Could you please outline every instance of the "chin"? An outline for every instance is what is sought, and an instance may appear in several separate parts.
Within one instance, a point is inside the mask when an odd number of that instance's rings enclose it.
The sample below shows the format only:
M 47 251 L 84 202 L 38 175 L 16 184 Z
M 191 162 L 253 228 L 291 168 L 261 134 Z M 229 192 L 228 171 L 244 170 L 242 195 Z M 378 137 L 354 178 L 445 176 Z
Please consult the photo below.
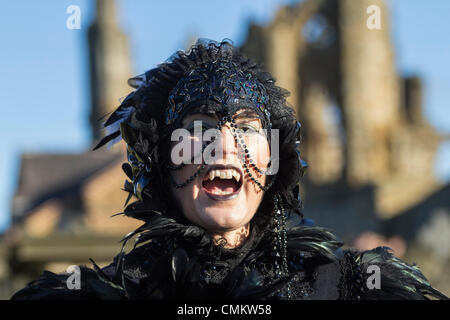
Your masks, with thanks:
M 205 208 L 202 217 L 203 223 L 205 228 L 210 229 L 227 231 L 236 229 L 248 223 L 247 219 L 246 218 L 246 214 L 237 208 Z

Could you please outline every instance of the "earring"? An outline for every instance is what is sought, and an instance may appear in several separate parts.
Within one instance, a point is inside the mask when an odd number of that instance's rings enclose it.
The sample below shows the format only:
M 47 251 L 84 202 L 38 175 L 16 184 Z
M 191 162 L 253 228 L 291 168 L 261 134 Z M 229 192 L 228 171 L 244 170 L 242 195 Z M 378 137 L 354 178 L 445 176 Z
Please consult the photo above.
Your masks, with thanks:
M 274 217 L 275 222 L 274 239 L 274 245 L 275 269 L 275 275 L 277 279 L 284 277 L 288 277 L 289 273 L 287 261 L 287 242 L 286 221 L 286 217 L 282 199 L 282 197 L 278 193 L 274 195 Z M 286 295 L 287 299 L 292 299 L 290 284 L 289 282 L 286 287 Z M 283 297 L 284 293 L 280 289 L 280 296 Z

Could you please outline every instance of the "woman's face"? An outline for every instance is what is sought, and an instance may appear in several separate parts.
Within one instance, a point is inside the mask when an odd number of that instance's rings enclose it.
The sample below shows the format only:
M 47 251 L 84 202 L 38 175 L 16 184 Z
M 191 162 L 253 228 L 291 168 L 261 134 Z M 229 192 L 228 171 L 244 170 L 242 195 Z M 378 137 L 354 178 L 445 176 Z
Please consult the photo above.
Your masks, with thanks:
M 222 128 L 220 136 L 216 139 L 218 154 L 213 154 L 215 160 L 207 162 L 206 166 L 192 182 L 181 188 L 172 187 L 173 194 L 187 219 L 211 232 L 229 232 L 246 226 L 255 214 L 263 198 L 263 191 L 250 178 L 245 172 L 241 161 L 242 157 L 241 150 L 236 144 L 231 130 L 230 123 L 226 123 Z M 260 119 L 252 112 L 245 111 L 237 113 L 234 118 L 237 127 L 240 131 L 252 159 L 259 169 L 265 170 L 270 160 L 270 151 L 266 136 L 263 132 Z M 215 116 L 200 114 L 192 114 L 184 118 L 182 123 L 182 127 L 194 133 L 194 121 L 200 121 L 204 129 L 215 128 L 218 120 Z M 199 169 L 200 164 L 186 164 L 182 169 L 170 171 L 176 183 L 183 183 Z M 266 176 L 258 173 L 250 166 L 248 166 L 253 177 L 257 179 L 262 185 L 266 185 Z M 194 143 L 199 140 L 193 133 L 190 137 L 191 154 L 194 155 Z M 176 144 L 182 142 L 172 142 L 172 149 Z

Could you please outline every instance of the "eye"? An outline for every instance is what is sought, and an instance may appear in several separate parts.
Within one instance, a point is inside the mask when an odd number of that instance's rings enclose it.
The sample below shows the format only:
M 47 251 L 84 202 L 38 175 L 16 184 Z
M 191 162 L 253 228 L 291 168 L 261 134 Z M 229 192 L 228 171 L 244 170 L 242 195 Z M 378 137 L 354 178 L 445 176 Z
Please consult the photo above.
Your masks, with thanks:
M 260 127 L 252 124 L 251 123 L 247 123 L 243 122 L 245 123 L 238 123 L 237 125 L 237 129 L 241 131 L 244 134 L 256 134 L 260 133 Z

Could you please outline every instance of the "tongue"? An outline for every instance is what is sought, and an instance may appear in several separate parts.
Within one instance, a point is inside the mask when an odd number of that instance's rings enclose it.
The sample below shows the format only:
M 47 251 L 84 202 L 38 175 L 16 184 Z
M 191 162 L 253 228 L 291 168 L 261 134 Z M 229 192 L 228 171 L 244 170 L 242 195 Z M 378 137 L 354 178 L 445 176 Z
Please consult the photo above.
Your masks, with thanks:
M 208 192 L 213 193 L 219 191 L 225 192 L 227 193 L 231 193 L 235 192 L 238 188 L 238 186 L 235 180 L 233 179 L 224 179 L 216 178 L 211 181 L 209 179 L 203 182 L 204 187 Z

